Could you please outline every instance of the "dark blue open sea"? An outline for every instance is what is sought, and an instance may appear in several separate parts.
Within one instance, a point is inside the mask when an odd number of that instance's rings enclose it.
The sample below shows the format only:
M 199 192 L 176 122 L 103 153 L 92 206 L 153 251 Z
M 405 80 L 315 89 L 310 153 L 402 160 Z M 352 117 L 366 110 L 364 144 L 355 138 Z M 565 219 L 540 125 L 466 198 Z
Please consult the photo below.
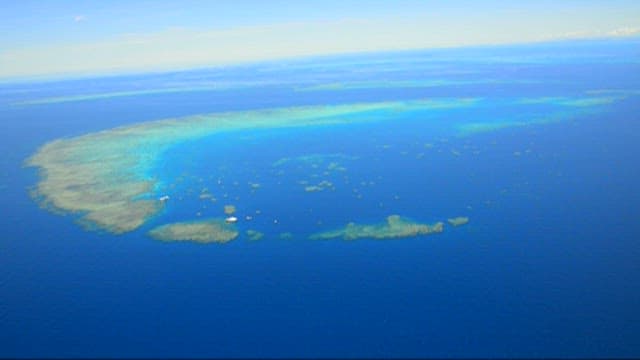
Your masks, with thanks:
M 453 49 L 313 58 L 179 72 L 0 84 L 0 357 L 131 357 L 639 357 L 640 347 L 640 40 L 565 42 L 520 46 Z M 42 208 L 29 194 L 43 175 L 23 163 L 46 142 L 140 122 L 213 112 L 442 98 L 474 98 L 477 105 L 421 111 L 406 111 L 374 121 L 346 121 L 337 125 L 243 130 L 213 135 L 172 147 L 155 166 L 154 174 L 172 197 L 165 209 L 137 230 L 120 235 L 79 226 L 76 214 Z M 228 243 L 160 242 L 146 235 L 151 228 L 171 222 L 222 216 L 225 203 L 237 206 L 239 237 Z M 311 234 L 345 227 L 346 223 L 376 224 L 394 213 L 422 223 L 446 222 L 442 234 L 395 239 L 311 240 Z M 304 192 L 305 184 L 314 184 L 328 180 L 334 186 L 318 192 Z M 447 218 L 468 216 L 468 225 L 450 227 Z M 250 228 L 264 233 L 263 239 L 250 241 L 244 232 Z M 205 187 L 218 201 L 199 198 Z

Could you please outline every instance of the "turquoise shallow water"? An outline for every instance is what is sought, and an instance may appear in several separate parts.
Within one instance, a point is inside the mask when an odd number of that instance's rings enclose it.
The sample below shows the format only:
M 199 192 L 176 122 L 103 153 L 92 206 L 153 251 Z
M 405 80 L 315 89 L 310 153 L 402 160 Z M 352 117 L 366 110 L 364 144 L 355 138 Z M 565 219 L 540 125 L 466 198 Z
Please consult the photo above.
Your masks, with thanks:
M 636 42 L 619 43 L 571 43 L 334 58 L 216 70 L 40 84 L 2 85 L 2 182 L 4 196 L 0 248 L 0 314 L 1 356 L 358 356 L 363 357 L 400 356 L 638 356 L 639 292 L 634 284 L 640 275 L 637 215 L 640 209 L 637 127 L 639 74 Z M 153 195 L 172 195 L 165 209 L 136 231 L 116 236 L 103 231 L 86 231 L 74 223 L 75 215 L 60 216 L 40 209 L 27 193 L 38 181 L 36 170 L 22 167 L 23 161 L 47 141 L 145 121 L 213 112 L 315 105 L 417 100 L 428 98 L 478 98 L 480 102 L 470 107 L 391 114 L 378 121 L 280 129 L 257 129 L 217 134 L 174 146 L 157 159 L 151 171 L 161 183 Z M 427 223 L 468 215 L 470 223 L 457 228 L 447 226 L 442 234 L 392 240 L 308 240 L 310 234 L 342 227 L 348 222 L 377 223 L 394 213 Z M 241 237 L 226 244 L 162 243 L 147 237 L 146 231 L 163 223 L 222 215 L 223 204 L 237 205 Z M 224 82 L 228 86 L 214 90 L 192 91 L 203 83 Z M 333 185 L 319 192 L 306 192 L 303 187 L 328 181 Z M 188 88 L 185 92 L 146 91 L 176 86 L 177 79 Z M 249 228 L 265 233 L 260 241 L 249 241 L 244 232 Z M 205 186 L 217 201 L 198 197 Z M 279 238 L 284 231 L 293 234 L 289 240 Z M 340 89 L 322 84 L 345 83 Z

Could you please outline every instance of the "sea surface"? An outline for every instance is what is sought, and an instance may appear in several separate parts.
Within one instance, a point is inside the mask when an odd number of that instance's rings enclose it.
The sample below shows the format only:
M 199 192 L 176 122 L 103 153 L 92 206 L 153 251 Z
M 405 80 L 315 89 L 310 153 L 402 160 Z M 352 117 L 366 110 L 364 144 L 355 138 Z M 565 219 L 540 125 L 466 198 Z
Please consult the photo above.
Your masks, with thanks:
M 0 83 L 0 357 L 176 357 L 640 357 L 640 40 L 608 40 L 334 56 L 165 73 Z M 172 146 L 155 164 L 153 175 L 162 186 L 150 196 L 171 195 L 166 207 L 137 230 L 118 235 L 76 223 L 80 215 L 43 207 L 31 193 L 43 175 L 24 162 L 47 142 L 148 121 L 210 113 L 279 108 L 419 100 L 472 99 L 473 105 L 402 113 L 371 121 L 345 121 L 335 125 L 250 129 L 221 133 Z M 239 238 L 227 243 L 161 242 L 148 236 L 148 231 L 162 224 L 225 216 L 222 210 L 229 203 L 237 208 Z M 445 222 L 443 233 L 394 239 L 314 240 L 309 236 L 355 224 L 379 224 L 392 214 L 423 223 Z M 467 216 L 470 223 L 454 228 L 446 219 Z M 251 241 L 245 230 L 262 231 L 263 238 Z M 305 186 L 329 182 L 321 191 L 305 191 Z

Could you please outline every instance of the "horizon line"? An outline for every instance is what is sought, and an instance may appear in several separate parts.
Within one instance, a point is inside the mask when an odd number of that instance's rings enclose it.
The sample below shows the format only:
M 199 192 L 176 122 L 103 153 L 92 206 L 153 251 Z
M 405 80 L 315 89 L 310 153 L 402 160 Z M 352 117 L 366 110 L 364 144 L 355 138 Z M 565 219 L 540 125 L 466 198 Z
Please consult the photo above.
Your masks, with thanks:
M 258 59 L 237 60 L 226 62 L 204 64 L 159 66 L 155 68 L 139 67 L 117 70 L 98 70 L 87 72 L 76 72 L 7 76 L 0 76 L 0 85 L 5 85 L 31 83 L 40 83 L 129 76 L 160 74 L 229 68 L 239 68 L 245 66 L 257 66 L 263 64 L 275 63 L 288 61 L 299 62 L 306 60 L 336 58 L 352 56 L 362 56 L 380 54 L 397 54 L 413 52 L 492 48 L 502 48 L 535 45 L 567 43 L 610 42 L 623 42 L 640 40 L 640 34 L 632 34 L 625 36 L 605 35 L 569 38 L 558 38 L 524 41 L 490 43 L 434 46 L 399 49 L 381 49 L 329 52 L 321 54 L 304 54 Z

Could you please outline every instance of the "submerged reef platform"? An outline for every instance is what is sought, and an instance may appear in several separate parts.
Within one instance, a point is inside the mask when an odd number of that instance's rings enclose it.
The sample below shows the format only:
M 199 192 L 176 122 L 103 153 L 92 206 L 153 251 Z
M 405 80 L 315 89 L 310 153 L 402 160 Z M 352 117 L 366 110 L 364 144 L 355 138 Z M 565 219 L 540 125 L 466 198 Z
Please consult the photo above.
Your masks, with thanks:
M 126 126 L 66 139 L 55 140 L 42 146 L 25 164 L 39 169 L 41 178 L 32 194 L 44 207 L 56 211 L 78 213 L 82 223 L 117 234 L 135 230 L 160 211 L 164 204 L 156 199 L 153 192 L 159 182 L 154 175 L 154 169 L 162 160 L 161 155 L 171 148 L 187 141 L 192 141 L 223 132 L 265 128 L 282 128 L 331 125 L 389 119 L 402 112 L 442 109 L 471 106 L 477 99 L 461 98 L 348 104 L 342 105 L 296 107 L 197 115 L 181 118 L 160 120 Z
M 441 233 L 444 228 L 443 222 L 438 222 L 431 225 L 418 223 L 398 215 L 389 215 L 384 222 L 375 224 L 357 224 L 352 222 L 347 224 L 344 228 L 331 231 L 317 233 L 310 236 L 310 239 L 335 239 L 354 240 L 366 238 L 375 239 L 394 239 Z
M 407 114 L 429 118 L 441 111 L 462 108 L 488 106 L 485 100 L 477 98 L 436 98 L 401 101 L 392 101 L 316 106 L 305 106 L 195 115 L 181 118 L 167 119 L 135 124 L 74 137 L 55 140 L 42 146 L 35 154 L 26 160 L 26 165 L 38 168 L 41 179 L 32 192 L 33 197 L 45 208 L 57 212 L 79 214 L 79 222 L 91 229 L 99 229 L 118 234 L 135 230 L 161 211 L 167 202 L 157 200 L 162 193 L 161 181 L 156 175 L 159 167 L 163 166 L 163 154 L 185 142 L 194 141 L 225 132 L 248 130 L 338 125 L 398 119 Z M 576 98 L 537 98 L 504 100 L 505 104 L 544 104 L 561 108 L 583 108 L 607 105 L 618 99 L 610 97 L 580 97 Z M 529 120 L 485 122 L 479 121 L 461 122 L 455 126 L 461 134 L 553 121 L 568 118 L 561 112 L 554 116 L 532 117 L 526 114 Z M 311 185 L 306 191 L 322 190 L 331 186 Z M 346 170 L 337 163 L 329 166 L 331 170 Z
M 453 218 L 449 218 L 447 221 L 449 224 L 455 227 L 464 225 L 468 223 L 469 222 L 469 218 L 467 217 L 457 217 Z
M 251 241 L 255 241 L 260 240 L 264 237 L 264 233 L 261 232 L 256 230 L 255 230 L 250 229 L 246 231 L 246 235 L 249 240 Z
M 215 219 L 170 223 L 152 229 L 148 234 L 154 239 L 164 241 L 190 241 L 200 243 L 226 243 L 238 237 L 239 233 L 233 225 L 227 223 L 222 219 L 213 218 Z

